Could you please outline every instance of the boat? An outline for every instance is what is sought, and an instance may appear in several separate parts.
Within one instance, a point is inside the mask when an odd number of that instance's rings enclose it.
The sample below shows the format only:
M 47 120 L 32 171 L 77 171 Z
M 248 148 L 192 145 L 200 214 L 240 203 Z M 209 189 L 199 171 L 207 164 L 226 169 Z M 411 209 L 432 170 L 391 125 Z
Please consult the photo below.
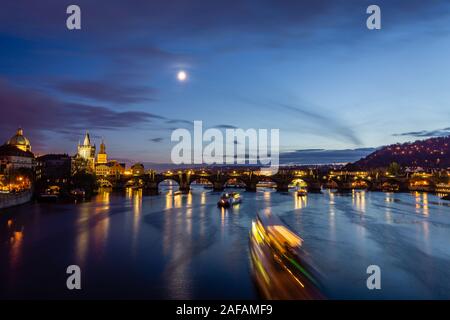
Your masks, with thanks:
M 307 195 L 307 190 L 303 189 L 299 189 L 297 192 L 297 196 L 302 196 L 302 197 Z
M 85 190 L 81 188 L 75 188 L 77 189 L 73 189 L 70 191 L 70 195 L 75 199 L 84 199 L 86 194 Z
M 292 231 L 278 217 L 267 210 L 261 214 L 257 214 L 256 219 L 252 221 L 249 244 L 250 248 L 252 268 L 252 274 L 260 293 L 264 299 L 299 300 L 326 299 L 325 291 L 320 280 L 324 278 L 303 248 L 303 239 L 298 235 Z
M 399 190 L 399 186 L 397 185 L 383 185 L 382 188 L 382 192 L 389 192 L 387 193 L 398 192 Z
M 60 194 L 60 190 L 59 187 L 55 186 L 54 186 L 47 188 L 42 192 L 38 195 L 38 200 L 41 201 L 55 201 L 59 198 Z
M 223 193 L 220 198 L 218 202 L 218 206 L 221 207 L 229 207 L 232 205 L 238 204 L 242 202 L 242 198 L 239 193 L 235 192 L 230 192 L 232 193 Z
M 275 182 L 271 181 L 262 181 L 258 182 L 256 186 L 258 187 L 256 188 L 276 188 L 276 186 L 277 186 Z
M 447 195 L 442 198 L 443 200 L 447 200 L 450 201 L 450 194 Z
M 179 191 L 174 191 L 173 194 L 173 196 L 181 196 L 182 194 L 182 192 L 178 190 Z

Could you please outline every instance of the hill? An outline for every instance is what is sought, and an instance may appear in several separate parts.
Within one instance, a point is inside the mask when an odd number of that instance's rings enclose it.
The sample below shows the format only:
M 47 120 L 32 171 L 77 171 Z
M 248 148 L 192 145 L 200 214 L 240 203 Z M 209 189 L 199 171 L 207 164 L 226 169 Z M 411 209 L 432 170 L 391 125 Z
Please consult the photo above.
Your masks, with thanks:
M 370 169 L 384 167 L 388 167 L 390 163 L 395 162 L 399 163 L 403 167 L 443 168 L 450 168 L 450 136 L 442 137 L 431 138 L 424 140 L 418 140 L 414 142 L 399 144 L 395 144 L 383 147 L 354 163 L 351 165 L 358 168 L 365 169 Z

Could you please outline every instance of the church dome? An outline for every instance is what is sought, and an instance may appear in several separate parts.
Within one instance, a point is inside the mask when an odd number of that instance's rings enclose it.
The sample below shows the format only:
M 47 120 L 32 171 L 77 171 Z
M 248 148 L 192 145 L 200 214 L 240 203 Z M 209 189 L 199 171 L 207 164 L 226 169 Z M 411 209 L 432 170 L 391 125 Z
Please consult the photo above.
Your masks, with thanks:
M 29 141 L 23 134 L 23 129 L 21 128 L 19 128 L 14 136 L 11 137 L 7 143 L 8 145 L 12 145 L 24 151 L 31 151 L 31 146 Z

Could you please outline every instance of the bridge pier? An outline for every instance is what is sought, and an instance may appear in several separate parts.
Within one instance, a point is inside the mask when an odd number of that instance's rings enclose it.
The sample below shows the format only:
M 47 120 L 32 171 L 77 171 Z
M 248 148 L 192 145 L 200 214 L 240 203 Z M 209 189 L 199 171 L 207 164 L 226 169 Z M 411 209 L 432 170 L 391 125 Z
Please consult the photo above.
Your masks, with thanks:
M 344 183 L 339 183 L 338 185 L 338 189 L 336 189 L 340 192 L 351 192 L 353 188 L 352 187 L 352 183 L 350 182 L 342 182 Z
M 214 183 L 213 181 L 213 191 L 223 191 L 225 189 L 224 185 L 225 184 L 219 181 L 215 181 Z
M 399 192 L 410 192 L 409 183 L 407 180 L 403 180 L 403 179 L 399 181 Z
M 308 192 L 313 193 L 321 193 L 321 183 L 319 182 L 310 182 L 307 187 Z
M 249 192 L 256 192 L 257 190 L 257 184 L 256 182 L 253 182 L 246 184 L 246 191 Z
M 185 194 L 189 193 L 190 189 L 190 185 L 187 183 L 182 183 L 181 185 L 180 183 L 179 190 L 180 191 L 184 194 Z
M 277 192 L 288 192 L 289 188 L 289 183 L 283 183 L 277 182 L 277 186 L 276 188 Z
M 155 195 L 159 194 L 158 185 L 159 184 L 155 181 L 150 181 L 145 183 L 144 188 L 145 193 L 149 195 Z
M 368 190 L 371 191 L 382 191 L 382 184 L 380 183 L 373 183 L 369 186 Z
M 143 193 L 146 195 L 150 195 L 151 196 L 157 195 L 159 194 L 159 190 L 158 189 L 150 188 L 145 188 L 147 189 L 143 189 Z

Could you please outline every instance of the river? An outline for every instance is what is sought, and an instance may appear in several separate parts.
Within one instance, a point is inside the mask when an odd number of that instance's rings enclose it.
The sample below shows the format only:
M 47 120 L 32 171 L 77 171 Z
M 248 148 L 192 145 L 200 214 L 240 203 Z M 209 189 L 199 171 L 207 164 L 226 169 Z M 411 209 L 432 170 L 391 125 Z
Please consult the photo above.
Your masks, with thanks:
M 322 274 L 328 298 L 343 299 L 450 299 L 450 203 L 428 193 L 390 193 L 355 191 L 345 195 L 326 190 L 321 194 L 310 194 L 303 199 L 292 193 L 278 193 L 268 189 L 259 190 L 255 193 L 242 192 L 244 202 L 229 209 L 219 209 L 216 205 L 219 194 L 196 186 L 188 195 L 173 195 L 171 188 L 163 189 L 158 196 L 147 196 L 130 189 L 121 193 L 103 191 L 90 201 L 78 203 L 30 203 L 12 208 L 0 210 L 0 298 L 78 298 L 87 299 L 102 298 L 125 299 L 255 299 L 258 294 L 251 276 L 248 240 L 251 222 L 258 210 L 269 209 L 280 216 L 289 227 L 303 238 L 303 246 Z M 66 287 L 66 267 L 73 264 L 80 266 L 82 275 L 82 289 L 69 291 Z M 369 265 L 378 265 L 381 270 L 381 290 L 368 290 L 366 284 L 367 274 L 366 270 Z

